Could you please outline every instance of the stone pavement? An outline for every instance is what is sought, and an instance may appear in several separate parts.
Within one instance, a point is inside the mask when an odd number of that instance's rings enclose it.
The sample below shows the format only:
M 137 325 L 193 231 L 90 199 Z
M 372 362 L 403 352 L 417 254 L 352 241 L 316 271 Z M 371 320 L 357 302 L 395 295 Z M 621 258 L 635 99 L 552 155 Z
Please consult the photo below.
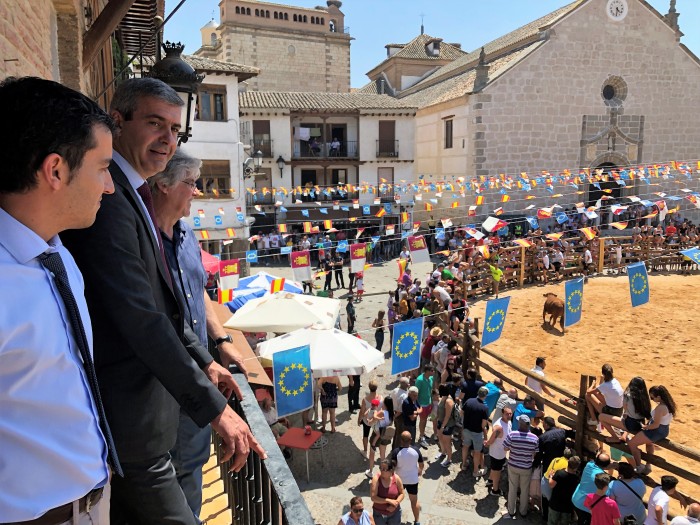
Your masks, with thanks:
M 311 482 L 306 483 L 305 456 L 300 450 L 295 452 L 289 464 L 301 491 L 317 523 L 323 525 L 335 525 L 348 508 L 350 499 L 357 495 L 363 497 L 365 508 L 370 509 L 369 481 L 364 474 L 368 462 L 362 455 L 362 430 L 357 424 L 357 414 L 349 415 L 347 399 L 347 378 L 343 377 L 336 416 L 338 421 L 336 434 L 327 433 L 328 444 L 325 448 L 325 467 L 319 450 L 310 450 L 309 455 Z M 491 524 L 506 520 L 501 516 L 505 511 L 505 498 L 488 495 L 484 480 L 474 480 L 469 473 L 459 472 L 460 452 L 453 456 L 454 463 L 447 469 L 432 461 L 437 453 L 437 445 L 431 444 L 428 450 L 421 449 L 426 461 L 423 476 L 419 485 L 419 501 L 423 507 L 420 519 L 421 525 Z M 364 339 L 374 344 L 374 330 L 370 327 L 378 310 L 385 309 L 389 290 L 394 290 L 399 268 L 394 260 L 365 270 L 365 297 L 363 302 L 355 305 L 357 315 L 356 328 Z M 398 382 L 390 374 L 389 350 L 390 342 L 387 332 L 383 349 L 387 358 L 385 364 L 362 378 L 361 397 L 367 392 L 366 385 L 372 378 L 378 382 L 380 395 L 388 395 Z M 291 268 L 275 266 L 259 268 L 281 277 L 292 279 Z M 427 272 L 432 270 L 430 263 L 413 266 L 413 275 L 424 283 Z M 403 523 L 413 523 L 413 516 L 407 496 L 402 505 Z M 345 291 L 339 289 L 334 296 L 342 300 L 341 315 L 342 328 L 346 329 L 345 312 Z M 538 522 L 542 518 L 538 515 L 518 522 Z M 295 426 L 301 426 L 301 418 L 297 416 L 291 419 Z M 501 489 L 507 492 L 507 484 L 504 478 Z M 430 423 L 426 435 L 432 435 Z M 255 274 L 258 268 L 253 267 L 250 272 Z M 347 267 L 344 278 L 347 284 Z M 324 285 L 320 279 L 317 284 Z

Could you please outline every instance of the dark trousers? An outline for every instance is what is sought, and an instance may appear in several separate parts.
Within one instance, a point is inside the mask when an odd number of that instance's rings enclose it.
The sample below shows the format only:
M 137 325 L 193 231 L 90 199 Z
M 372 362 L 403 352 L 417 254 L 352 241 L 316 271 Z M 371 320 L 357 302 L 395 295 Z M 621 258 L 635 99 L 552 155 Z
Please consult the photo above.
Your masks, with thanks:
M 355 282 L 355 273 L 351 272 L 349 272 L 348 277 L 349 281 L 348 288 L 350 290 L 352 290 L 353 287 Z
M 577 524 L 580 525 L 590 525 L 591 523 L 592 515 L 588 512 L 583 511 L 577 508 L 576 507 L 575 511 L 577 515 Z
M 332 290 L 332 271 L 329 271 L 325 276 L 324 291 L 327 290 Z
M 177 481 L 175 470 L 170 459 L 170 454 L 137 462 L 121 463 L 125 477 L 113 476 L 111 481 L 112 487 L 110 518 L 112 525 L 195 525 L 196 521 L 184 494 Z
M 376 349 L 381 351 L 383 345 L 384 339 L 384 332 L 379 330 L 375 332 Z
M 361 381 L 359 375 L 352 376 L 353 380 L 353 386 L 349 387 L 347 393 L 349 410 L 353 410 L 360 409 L 359 397 L 360 391 L 360 385 Z
M 347 318 L 347 322 L 348 326 L 347 331 L 349 333 L 353 333 L 354 329 L 355 321 L 355 319 L 349 316 Z
M 336 287 L 341 288 L 345 288 L 343 270 L 341 269 L 336 269 L 335 271 L 334 269 Z

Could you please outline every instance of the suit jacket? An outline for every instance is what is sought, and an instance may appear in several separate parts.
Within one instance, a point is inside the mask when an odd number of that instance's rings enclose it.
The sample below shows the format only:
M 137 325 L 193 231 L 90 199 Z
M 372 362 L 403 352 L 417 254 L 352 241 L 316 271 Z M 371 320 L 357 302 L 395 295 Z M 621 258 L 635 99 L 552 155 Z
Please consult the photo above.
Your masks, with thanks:
M 201 369 L 213 359 L 184 321 L 181 308 L 183 301 L 171 287 L 165 275 L 166 270 L 147 216 L 123 171 L 113 162 L 110 168 L 115 187 L 114 194 L 104 196 L 94 225 L 88 229 L 68 231 L 61 234 L 62 241 L 73 255 L 85 279 L 85 291 L 94 331 L 94 357 L 101 394 L 119 457 L 122 462 L 139 461 L 163 455 L 175 445 L 180 406 L 202 428 L 222 412 L 227 402 Z

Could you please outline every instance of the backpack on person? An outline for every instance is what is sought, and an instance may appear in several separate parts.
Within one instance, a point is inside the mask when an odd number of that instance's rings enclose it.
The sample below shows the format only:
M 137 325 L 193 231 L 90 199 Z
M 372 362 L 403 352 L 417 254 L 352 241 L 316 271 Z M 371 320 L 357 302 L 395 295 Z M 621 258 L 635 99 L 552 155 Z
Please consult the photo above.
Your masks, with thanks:
M 459 403 L 455 401 L 453 405 L 452 416 L 455 422 L 455 426 L 459 427 L 463 427 L 463 415 L 462 410 Z

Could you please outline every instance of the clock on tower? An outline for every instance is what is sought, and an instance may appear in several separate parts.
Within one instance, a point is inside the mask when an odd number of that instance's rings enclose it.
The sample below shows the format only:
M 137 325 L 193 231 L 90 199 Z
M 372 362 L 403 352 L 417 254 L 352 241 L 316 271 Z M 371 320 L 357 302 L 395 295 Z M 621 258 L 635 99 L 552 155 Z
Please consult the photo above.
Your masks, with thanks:
M 628 7 L 627 0 L 608 0 L 606 6 L 606 12 L 609 18 L 614 21 L 618 22 L 622 20 L 626 17 L 628 11 Z

